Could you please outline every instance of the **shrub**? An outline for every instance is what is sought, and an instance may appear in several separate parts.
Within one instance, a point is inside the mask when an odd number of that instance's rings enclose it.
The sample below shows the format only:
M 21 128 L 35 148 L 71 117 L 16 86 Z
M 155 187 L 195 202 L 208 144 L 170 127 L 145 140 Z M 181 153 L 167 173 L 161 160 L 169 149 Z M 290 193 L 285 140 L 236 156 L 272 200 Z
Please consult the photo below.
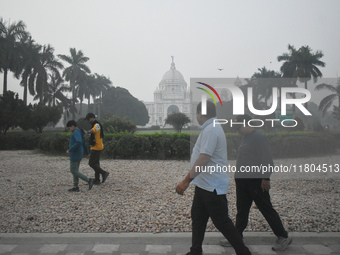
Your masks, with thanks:
M 110 136 L 105 136 L 104 139 L 105 142 L 104 141 L 104 145 L 105 143 L 103 152 L 104 155 L 109 157 L 110 158 L 115 158 L 117 151 L 116 153 L 117 143 L 118 142 L 116 137 Z
M 324 128 L 320 122 L 315 122 L 313 125 L 313 131 L 316 132 L 323 132 L 324 130 Z
M 186 114 L 179 112 L 175 113 L 169 114 L 165 120 L 165 124 L 168 124 L 173 126 L 175 130 L 179 133 L 181 133 L 182 128 L 189 123 L 190 123 L 190 119 L 189 118 Z
M 35 133 L 29 132 L 7 132 L 6 136 L 5 134 L 0 134 L 0 150 L 32 150 L 38 147 L 38 143 L 40 136 L 40 135 Z
M 271 151 L 274 158 L 300 157 L 310 156 L 314 155 L 330 153 L 334 153 L 337 147 L 337 144 L 334 138 L 334 135 L 327 133 L 321 133 L 294 134 L 289 135 L 285 134 L 279 136 L 273 135 L 267 136 L 268 141 L 271 147 Z
M 172 144 L 173 149 L 175 158 L 180 159 L 186 159 L 190 157 L 190 142 L 187 140 L 180 138 L 181 139 L 176 139 Z
M 133 158 L 134 154 L 135 154 L 134 137 L 134 136 L 130 134 L 126 134 L 122 136 L 121 136 L 117 143 L 116 150 L 116 157 L 123 158 Z
M 115 133 L 126 132 L 126 131 L 132 134 L 136 131 L 137 128 L 135 123 L 129 120 L 126 120 L 120 117 L 116 116 L 113 116 L 109 118 L 104 120 L 103 123 L 103 127 L 105 132 L 110 133 Z
M 45 134 L 41 136 L 39 140 L 38 147 L 40 150 L 50 152 L 60 152 L 60 153 L 64 152 L 68 149 L 70 136 L 67 136 L 59 134 Z
M 150 127 L 149 126 L 149 130 L 160 130 L 161 129 L 159 125 L 154 125 Z
M 293 128 L 294 131 L 303 131 L 305 128 L 305 126 L 303 122 L 300 118 L 296 117 L 295 119 L 297 122 L 298 123 L 296 127 Z
M 135 147 L 136 157 L 139 158 L 149 158 L 149 157 L 151 153 L 151 143 L 147 137 L 143 136 L 135 136 Z
M 195 142 L 198 135 L 157 133 L 153 134 L 134 135 L 127 133 L 121 133 L 117 134 L 109 134 L 104 137 L 104 149 L 103 154 L 110 158 L 147 159 L 190 159 L 191 147 Z M 317 155 L 334 153 L 340 145 L 339 140 L 340 132 L 320 132 L 316 133 L 308 132 L 284 132 L 278 133 L 265 134 L 270 145 L 272 154 L 274 158 L 302 157 Z M 0 135 L 0 150 L 12 150 L 33 149 L 38 148 L 43 152 L 63 153 L 67 150 L 69 143 L 70 133 L 51 133 L 37 134 L 33 132 L 8 132 L 7 135 Z M 226 134 L 227 144 L 228 159 L 235 159 L 238 147 L 242 139 L 238 134 Z
M 152 135 L 149 137 L 152 149 L 151 153 L 151 157 L 157 159 L 170 159 L 172 156 L 172 147 L 171 147 L 173 140 L 170 135 L 166 134 L 160 134 L 162 135 L 157 134 L 156 135 Z

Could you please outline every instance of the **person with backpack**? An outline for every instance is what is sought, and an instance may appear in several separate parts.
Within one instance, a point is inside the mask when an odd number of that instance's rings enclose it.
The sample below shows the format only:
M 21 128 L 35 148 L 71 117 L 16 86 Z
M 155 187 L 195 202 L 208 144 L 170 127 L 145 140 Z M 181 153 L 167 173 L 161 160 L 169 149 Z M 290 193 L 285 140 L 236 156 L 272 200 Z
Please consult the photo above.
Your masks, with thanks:
M 89 178 L 80 172 L 79 173 L 79 168 L 81 160 L 83 156 L 84 152 L 88 154 L 87 146 L 85 140 L 84 133 L 77 126 L 77 122 L 73 120 L 68 121 L 66 126 L 72 133 L 70 139 L 69 147 L 66 152 L 70 157 L 70 170 L 73 176 L 73 185 L 75 186 L 67 191 L 74 192 L 79 192 L 79 178 L 87 182 L 89 186 L 89 190 L 92 190 L 94 180 L 91 178 Z
M 94 184 L 98 185 L 105 182 L 109 175 L 109 172 L 103 170 L 100 166 L 100 155 L 102 151 L 104 148 L 103 142 L 104 134 L 103 128 L 101 123 L 97 121 L 95 115 L 92 113 L 88 113 L 85 119 L 88 120 L 92 127 L 89 131 L 84 130 L 85 134 L 91 134 L 89 143 L 90 145 L 91 152 L 90 153 L 89 164 L 91 168 L 95 171 L 95 175 Z M 102 176 L 102 183 L 100 180 L 100 176 Z

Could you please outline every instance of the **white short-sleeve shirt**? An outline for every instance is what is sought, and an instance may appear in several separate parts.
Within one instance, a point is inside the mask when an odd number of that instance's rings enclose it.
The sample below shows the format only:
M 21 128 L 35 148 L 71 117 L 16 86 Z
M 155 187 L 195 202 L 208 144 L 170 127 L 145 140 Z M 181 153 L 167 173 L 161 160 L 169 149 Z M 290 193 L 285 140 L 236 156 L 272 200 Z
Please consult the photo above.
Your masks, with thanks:
M 201 173 L 194 178 L 191 183 L 196 186 L 202 189 L 212 192 L 215 190 L 218 195 L 227 194 L 229 185 L 229 178 L 227 170 L 227 146 L 226 137 L 221 125 L 218 124 L 214 126 L 214 119 L 216 118 L 211 118 L 204 123 L 201 128 L 201 132 L 197 140 L 192 152 L 191 159 L 191 166 L 192 168 L 201 153 L 211 156 L 211 158 L 206 167 L 202 169 Z

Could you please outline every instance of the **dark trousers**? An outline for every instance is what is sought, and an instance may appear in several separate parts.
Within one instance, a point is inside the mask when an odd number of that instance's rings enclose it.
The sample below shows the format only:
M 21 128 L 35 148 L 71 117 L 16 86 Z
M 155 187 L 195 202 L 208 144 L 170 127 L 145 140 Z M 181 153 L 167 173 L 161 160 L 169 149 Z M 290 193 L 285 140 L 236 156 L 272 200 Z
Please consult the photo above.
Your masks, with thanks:
M 262 191 L 261 184 L 263 179 L 235 179 L 236 184 L 237 202 L 236 228 L 241 235 L 247 226 L 248 222 L 249 214 L 252 203 L 254 201 L 256 205 L 270 226 L 276 236 L 287 237 L 288 234 L 285 230 L 281 221 L 280 217 L 277 212 L 273 207 L 270 198 L 269 191 Z
M 244 244 L 241 236 L 236 229 L 233 223 L 228 215 L 228 204 L 227 200 L 226 195 L 217 195 L 216 191 L 212 192 L 206 191 L 200 188 L 196 187 L 192 207 L 191 213 L 192 221 L 192 241 L 191 254 L 197 255 L 202 253 L 202 245 L 208 220 L 210 216 L 215 226 L 224 236 L 228 240 L 235 250 L 237 255 L 246 255 L 251 254 L 248 248 Z
M 91 150 L 89 160 L 89 165 L 95 172 L 95 180 L 100 181 L 100 175 L 102 175 L 106 173 L 100 166 L 100 157 L 101 151 L 95 150 Z

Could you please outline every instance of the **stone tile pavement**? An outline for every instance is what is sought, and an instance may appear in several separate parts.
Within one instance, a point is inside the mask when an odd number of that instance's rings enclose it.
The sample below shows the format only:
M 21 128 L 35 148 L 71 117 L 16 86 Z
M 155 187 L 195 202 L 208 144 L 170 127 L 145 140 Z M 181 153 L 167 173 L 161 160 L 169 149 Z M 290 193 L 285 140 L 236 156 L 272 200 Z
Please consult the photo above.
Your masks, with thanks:
M 189 251 L 191 239 L 191 233 L 166 233 L 160 234 L 138 233 L 68 233 L 58 234 L 30 233 L 24 234 L 0 233 L 0 254 L 13 255 L 51 255 L 55 254 L 62 255 L 125 255 L 171 255 L 184 254 Z M 340 255 L 340 233 L 290 233 L 293 238 L 293 242 L 285 252 L 274 252 L 271 248 L 276 239 L 271 233 L 255 232 L 251 232 L 244 235 L 246 244 L 250 249 L 254 255 Z M 223 247 L 219 245 L 219 241 L 224 238 L 220 233 L 210 232 L 206 234 L 203 249 L 205 255 L 228 255 L 235 254 L 234 250 L 230 247 Z

